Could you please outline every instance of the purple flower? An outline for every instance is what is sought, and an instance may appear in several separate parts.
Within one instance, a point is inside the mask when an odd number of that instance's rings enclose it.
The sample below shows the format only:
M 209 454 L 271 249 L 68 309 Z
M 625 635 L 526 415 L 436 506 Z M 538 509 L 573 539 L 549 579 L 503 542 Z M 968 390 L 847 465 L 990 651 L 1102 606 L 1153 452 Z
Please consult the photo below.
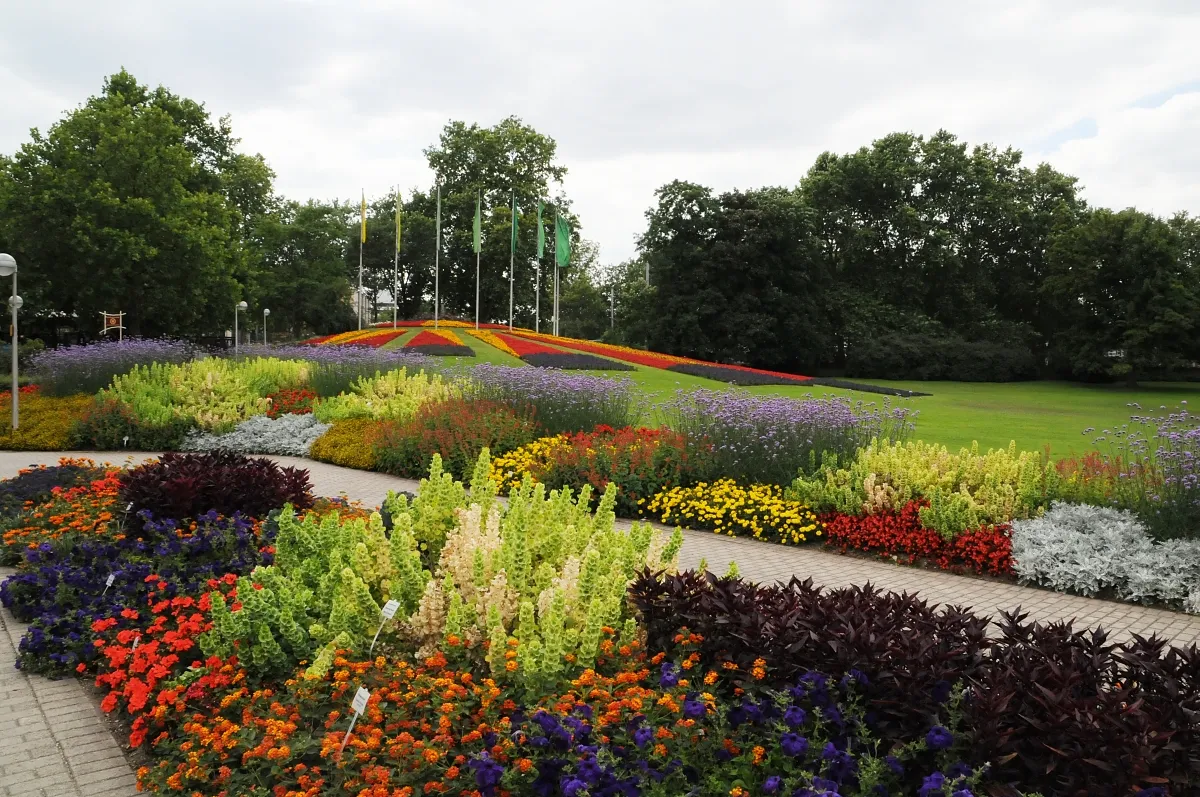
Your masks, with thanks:
M 782 786 L 782 778 L 779 776 L 769 776 L 764 782 L 762 788 L 763 793 L 769 795 L 773 795 L 777 793 Z
M 929 747 L 934 750 L 941 750 L 949 748 L 953 743 L 954 739 L 952 734 L 944 727 L 939 725 L 932 728 L 926 735 L 926 742 Z
M 661 667 L 660 686 L 667 688 L 675 687 L 679 681 L 679 676 L 678 671 L 673 663 L 669 662 L 664 662 Z
M 791 706 L 785 712 L 783 718 L 784 723 L 789 727 L 794 729 L 803 725 L 806 720 L 806 713 L 802 708 L 795 706 Z
M 687 718 L 694 719 L 698 719 L 704 716 L 707 711 L 706 705 L 701 701 L 689 698 L 684 700 L 683 707 L 683 715 Z
M 944 797 L 944 790 L 947 780 L 941 772 L 936 772 L 924 778 L 921 788 L 918 790 L 918 797 Z
M 653 732 L 648 726 L 642 726 L 633 731 L 633 740 L 638 747 L 644 747 L 653 737 Z
M 806 755 L 808 750 L 809 744 L 807 739 L 795 733 L 787 732 L 782 735 L 780 739 L 781 747 L 785 754 L 794 757 L 801 757 Z
M 898 758 L 892 755 L 885 756 L 885 762 L 892 773 L 898 776 L 903 776 L 904 772 L 904 767 Z
M 470 760 L 468 765 L 475 773 L 475 784 L 485 795 L 493 795 L 503 776 L 503 766 L 497 762 L 486 752 L 482 752 L 478 757 Z

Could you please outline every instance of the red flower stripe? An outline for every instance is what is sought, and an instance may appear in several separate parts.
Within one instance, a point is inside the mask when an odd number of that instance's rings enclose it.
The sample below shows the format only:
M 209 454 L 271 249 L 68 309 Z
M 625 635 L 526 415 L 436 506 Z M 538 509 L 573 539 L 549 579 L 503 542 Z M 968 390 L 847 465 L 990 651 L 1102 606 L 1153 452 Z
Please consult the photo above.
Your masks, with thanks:
M 461 340 L 453 339 L 443 334 L 439 334 L 432 330 L 422 330 L 405 344 L 405 348 L 425 346 L 433 346 L 464 345 Z
M 540 343 L 512 335 L 498 333 L 494 333 L 496 337 L 509 346 L 519 358 L 531 354 L 562 354 L 561 350 L 551 348 Z

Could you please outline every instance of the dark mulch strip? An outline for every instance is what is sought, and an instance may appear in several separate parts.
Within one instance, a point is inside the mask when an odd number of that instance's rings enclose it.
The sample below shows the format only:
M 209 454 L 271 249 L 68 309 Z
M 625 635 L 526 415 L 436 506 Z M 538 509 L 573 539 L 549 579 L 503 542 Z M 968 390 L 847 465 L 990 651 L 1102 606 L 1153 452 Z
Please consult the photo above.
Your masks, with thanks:
M 760 373 L 715 365 L 689 364 L 678 364 L 669 366 L 666 370 L 701 377 L 743 386 L 770 385 L 803 385 L 812 384 L 812 380 L 800 377 L 789 377 L 777 375 Z
M 916 397 L 929 396 L 933 394 L 895 388 L 868 384 L 834 378 L 812 378 L 809 383 L 815 385 L 866 392 L 899 397 Z
M 448 343 L 444 345 L 428 345 L 408 346 L 404 347 L 404 351 L 411 351 L 430 356 L 465 357 L 475 357 L 474 351 L 468 346 L 461 346 Z
M 520 359 L 524 362 L 535 367 L 579 370 L 632 371 L 636 369 L 633 365 L 584 353 L 553 353 L 546 352 L 525 354 Z

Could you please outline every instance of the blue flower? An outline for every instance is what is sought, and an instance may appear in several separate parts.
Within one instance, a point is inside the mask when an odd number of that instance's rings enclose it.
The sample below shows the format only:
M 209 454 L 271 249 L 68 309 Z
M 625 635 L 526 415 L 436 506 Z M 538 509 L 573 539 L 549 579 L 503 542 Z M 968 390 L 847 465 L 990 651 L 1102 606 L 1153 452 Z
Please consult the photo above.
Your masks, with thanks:
M 575 797 L 587 790 L 587 783 L 573 776 L 567 776 L 563 781 L 562 786 L 562 790 L 565 797 Z
M 475 771 L 475 781 L 478 788 L 486 795 L 491 795 L 499 784 L 503 773 L 503 767 L 486 752 L 482 752 L 478 757 L 470 760 L 468 766 Z
M 946 784 L 946 777 L 940 772 L 935 772 L 924 779 L 921 787 L 918 792 L 918 797 L 944 797 L 944 788 Z
M 806 713 L 802 708 L 795 706 L 791 706 L 785 712 L 783 718 L 784 723 L 793 729 L 802 726 L 806 720 Z
M 770 776 L 765 781 L 762 787 L 763 794 L 772 795 L 777 793 L 782 786 L 782 778 L 778 776 Z
M 780 739 L 781 747 L 786 755 L 796 757 L 800 757 L 806 755 L 808 750 L 809 744 L 807 739 L 795 733 L 789 732 L 783 734 Z
M 939 725 L 934 727 L 926 734 L 926 741 L 928 746 L 934 750 L 941 750 L 949 748 L 953 743 L 954 739 L 952 734 L 944 727 Z
M 968 778 L 972 776 L 973 772 L 973 768 L 964 762 L 960 761 L 948 768 L 946 774 L 951 779 Z
M 648 726 L 642 726 L 633 731 L 633 740 L 637 746 L 642 747 L 646 745 L 653 737 L 653 731 Z
M 664 662 L 661 669 L 660 686 L 666 688 L 670 688 L 676 686 L 679 680 L 679 675 L 673 663 L 669 662 Z
M 903 765 L 899 759 L 892 755 L 885 756 L 885 762 L 892 773 L 898 776 L 902 776 L 905 770 Z
M 684 701 L 683 706 L 683 715 L 688 718 L 693 719 L 697 719 L 705 716 L 707 709 L 706 705 L 701 701 L 689 698 Z

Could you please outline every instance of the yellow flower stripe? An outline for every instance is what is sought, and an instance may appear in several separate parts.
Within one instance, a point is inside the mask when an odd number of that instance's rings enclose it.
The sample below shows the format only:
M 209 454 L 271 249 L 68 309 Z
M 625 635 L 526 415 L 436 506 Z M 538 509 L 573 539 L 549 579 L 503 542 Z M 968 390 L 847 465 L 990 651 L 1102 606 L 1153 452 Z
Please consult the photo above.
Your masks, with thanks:
M 626 354 L 644 358 L 652 358 L 668 364 L 685 364 L 702 363 L 702 361 L 619 345 L 559 336 L 555 336 L 524 330 L 514 330 L 514 333 L 522 337 L 541 342 L 566 346 L 579 345 L 602 353 L 607 351 L 615 354 Z
M 505 353 L 515 357 L 520 357 L 513 349 L 493 332 L 480 329 L 482 330 L 468 330 L 468 334 L 493 347 Z
M 823 532 L 817 516 L 806 504 L 785 498 L 781 487 L 770 485 L 741 486 L 728 478 L 709 483 L 702 483 L 690 488 L 675 487 L 662 491 L 651 498 L 646 508 L 663 522 L 671 522 L 695 528 L 708 529 L 731 536 L 747 536 L 789 544 L 804 543 L 811 536 L 821 536 Z
M 359 338 L 368 337 L 379 333 L 379 330 L 374 328 L 367 328 L 362 330 L 354 330 L 338 334 L 323 342 L 321 345 L 340 345 Z
M 455 333 L 448 329 L 434 329 L 430 328 L 422 330 L 438 336 L 444 339 L 452 345 L 465 346 L 464 341 Z
M 442 319 L 437 322 L 438 327 L 468 328 L 473 326 L 472 323 L 456 320 L 448 320 Z M 431 328 L 435 326 L 435 322 L 432 320 L 426 320 L 421 322 L 421 326 Z

